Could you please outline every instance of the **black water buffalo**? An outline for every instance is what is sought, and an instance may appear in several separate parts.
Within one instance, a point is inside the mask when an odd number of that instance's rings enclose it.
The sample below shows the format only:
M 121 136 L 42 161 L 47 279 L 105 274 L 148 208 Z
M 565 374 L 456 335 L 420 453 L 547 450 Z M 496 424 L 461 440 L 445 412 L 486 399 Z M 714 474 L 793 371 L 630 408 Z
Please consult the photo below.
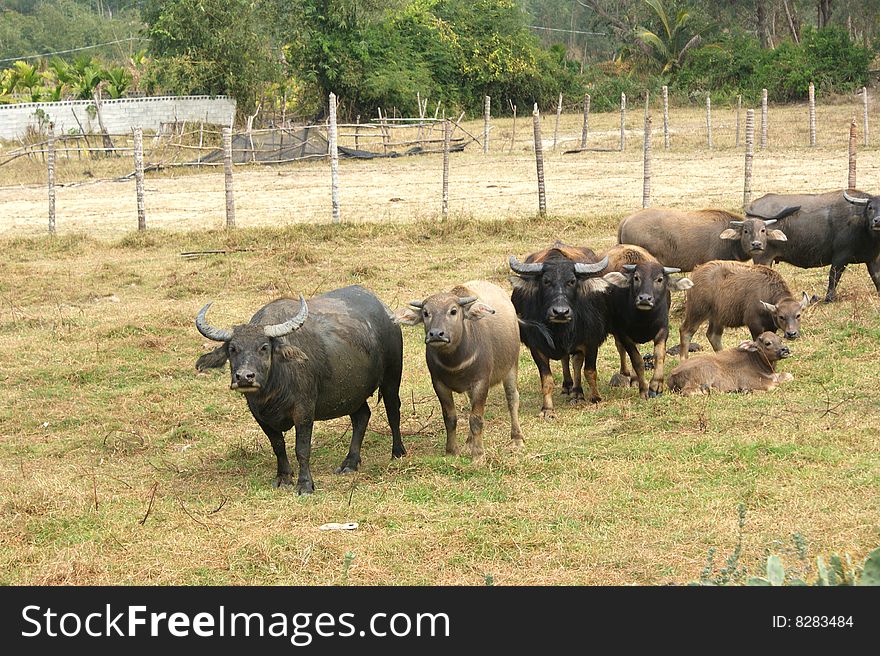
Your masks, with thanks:
M 794 194 L 790 195 L 768 194 L 752 202 L 746 209 L 747 215 L 768 219 L 778 218 L 789 241 L 771 245 L 765 252 L 753 258 L 757 264 L 766 264 L 781 261 L 803 268 L 812 268 L 830 265 L 829 279 L 825 302 L 830 302 L 836 299 L 836 290 L 840 277 L 848 264 L 865 263 L 876 288 L 880 293 L 880 196 L 871 196 L 859 191 L 840 190 L 821 194 Z
M 384 403 L 393 438 L 392 457 L 400 457 L 406 454 L 400 433 L 400 409 L 399 388 L 402 370 L 402 334 L 389 309 L 370 292 L 360 286 L 350 286 L 321 295 L 309 300 L 278 299 L 258 310 L 248 323 L 225 330 L 210 326 L 205 319 L 210 303 L 197 314 L 196 327 L 203 336 L 224 344 L 197 359 L 196 367 L 200 370 L 222 367 L 228 359 L 231 372 L 231 389 L 244 393 L 252 414 L 271 442 L 277 461 L 276 486 L 291 485 L 292 470 L 286 452 L 284 433 L 294 426 L 296 433 L 296 455 L 299 466 L 297 489 L 300 494 L 313 493 L 314 486 L 310 470 L 311 439 L 314 421 L 350 415 L 352 423 L 352 438 L 349 452 L 335 473 L 356 471 L 361 460 L 360 449 L 371 413 L 367 400 L 378 389 Z
M 514 271 L 512 301 L 520 321 L 520 339 L 528 347 L 539 370 L 543 400 L 541 416 L 547 418 L 555 417 L 552 398 L 553 379 L 549 364 L 550 359 L 563 361 L 563 392 L 570 392 L 572 403 L 585 399 L 581 382 L 581 365 L 586 373 L 591 390 L 590 402 L 600 402 L 596 379 L 596 361 L 599 347 L 607 336 L 607 283 L 597 274 L 607 266 L 607 257 L 600 260 L 590 248 L 569 247 L 558 242 L 550 248 L 531 254 L 522 263 L 513 256 L 509 258 L 510 269 Z M 569 356 L 574 356 L 574 379 L 569 369 Z
M 663 265 L 690 272 L 700 264 L 717 259 L 743 261 L 763 253 L 769 245 L 786 239 L 784 231 L 767 227 L 776 222 L 753 217 L 747 218 L 723 210 L 709 209 L 690 211 L 660 208 L 646 208 L 621 220 L 618 231 L 618 243 L 636 245 L 645 249 Z
M 620 358 L 620 372 L 612 380 L 612 384 L 626 386 L 637 381 L 641 398 L 655 397 L 663 392 L 666 345 L 669 332 L 669 310 L 671 302 L 671 291 L 683 291 L 691 288 L 693 284 L 689 278 L 670 279 L 670 274 L 680 272 L 677 268 L 665 267 L 644 249 L 637 246 L 621 244 L 610 249 L 606 254 L 608 261 L 607 272 L 602 278 L 612 285 L 609 301 L 609 332 L 614 336 Z M 649 386 L 646 380 L 643 360 L 637 345 L 653 340 L 654 346 L 654 370 Z M 634 378 L 627 365 L 627 353 L 635 372 Z

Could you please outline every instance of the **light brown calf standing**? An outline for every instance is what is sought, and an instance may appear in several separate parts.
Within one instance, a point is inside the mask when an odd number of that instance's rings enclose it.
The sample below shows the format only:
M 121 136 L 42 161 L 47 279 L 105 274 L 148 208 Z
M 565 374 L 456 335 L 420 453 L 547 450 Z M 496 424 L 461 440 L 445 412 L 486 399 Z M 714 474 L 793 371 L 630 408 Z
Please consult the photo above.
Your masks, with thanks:
M 492 283 L 476 280 L 453 288 L 450 292 L 435 294 L 421 301 L 411 301 L 408 307 L 399 309 L 396 315 L 399 322 L 408 325 L 424 324 L 427 363 L 432 379 L 432 383 L 441 405 L 447 436 L 445 453 L 456 456 L 459 452 L 456 434 L 457 416 L 453 393 L 466 393 L 470 400 L 469 433 L 465 451 L 476 459 L 483 455 L 483 418 L 489 389 L 499 383 L 503 383 L 511 422 L 511 438 L 513 447 L 522 447 L 523 437 L 518 418 L 519 398 L 517 387 L 518 361 L 520 347 L 518 321 L 508 293 Z

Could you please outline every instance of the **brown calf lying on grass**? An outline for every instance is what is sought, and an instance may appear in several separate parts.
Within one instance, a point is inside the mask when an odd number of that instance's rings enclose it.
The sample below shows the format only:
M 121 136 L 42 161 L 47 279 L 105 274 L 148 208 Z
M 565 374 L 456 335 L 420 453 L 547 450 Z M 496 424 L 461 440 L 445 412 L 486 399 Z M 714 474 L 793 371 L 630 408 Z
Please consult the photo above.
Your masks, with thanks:
M 722 335 L 724 328 L 747 326 L 754 340 L 763 332 L 781 330 L 787 340 L 799 338 L 801 312 L 809 305 L 810 300 L 805 292 L 799 300 L 794 297 L 785 281 L 780 274 L 769 267 L 730 261 L 715 260 L 697 267 L 690 275 L 694 286 L 687 294 L 684 317 L 680 330 L 680 357 L 686 360 L 692 336 L 704 321 L 709 320 L 706 336 L 716 352 L 722 349 Z
M 397 312 L 397 321 L 407 325 L 424 324 L 427 362 L 434 388 L 440 402 L 447 434 L 446 454 L 457 455 L 459 451 L 456 435 L 457 415 L 452 392 L 466 393 L 470 399 L 469 436 L 465 447 L 469 455 L 478 459 L 483 453 L 483 417 L 489 388 L 503 382 L 511 423 L 512 446 L 523 446 L 523 437 L 518 420 L 519 400 L 517 378 L 520 343 L 517 315 L 506 291 L 491 283 L 477 280 L 457 286 L 447 293 L 435 294 L 421 301 L 413 301 Z
M 791 355 L 789 349 L 775 333 L 768 331 L 761 334 L 756 340 L 742 342 L 739 346 L 708 355 L 697 356 L 683 362 L 673 369 L 668 380 L 669 388 L 687 396 L 712 391 L 730 392 L 743 391 L 768 391 L 773 389 L 780 383 L 794 380 L 790 373 L 776 374 L 776 362 Z

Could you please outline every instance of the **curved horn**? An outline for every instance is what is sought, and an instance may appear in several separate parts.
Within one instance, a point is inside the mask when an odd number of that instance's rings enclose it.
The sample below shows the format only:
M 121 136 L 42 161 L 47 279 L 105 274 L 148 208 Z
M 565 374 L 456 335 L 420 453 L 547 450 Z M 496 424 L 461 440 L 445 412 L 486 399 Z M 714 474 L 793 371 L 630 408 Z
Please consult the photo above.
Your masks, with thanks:
M 630 272 L 634 271 L 637 267 L 637 265 L 633 264 L 623 264 L 622 266 L 624 270 Z
M 664 268 L 664 273 L 669 274 L 677 273 L 681 272 L 681 268 L 671 267 L 665 267 L 664 265 L 663 270 Z
M 744 221 L 740 221 L 732 220 L 728 222 L 732 226 L 742 226 L 744 223 Z
M 461 307 L 472 303 L 477 300 L 477 296 L 469 296 L 465 297 L 458 297 L 458 303 Z
M 869 198 L 859 198 L 853 197 L 848 194 L 846 190 L 844 190 L 843 195 L 846 200 L 851 203 L 858 205 L 865 205 L 869 202 Z
M 308 309 L 304 297 L 300 294 L 300 310 L 296 316 L 280 324 L 268 325 L 264 326 L 264 334 L 271 338 L 276 338 L 285 336 L 296 330 L 302 326 L 308 316 Z
M 414 308 L 418 309 L 422 309 L 424 304 L 424 300 L 413 300 L 408 303 L 408 305 Z
M 597 273 L 608 267 L 608 256 L 604 257 L 598 262 L 590 264 L 588 263 L 575 263 L 575 272 L 578 274 L 588 274 Z
M 770 219 L 768 220 L 764 220 L 764 222 L 765 226 L 773 224 L 777 222 L 777 219 Z
M 535 275 L 539 274 L 543 271 L 544 263 L 521 263 L 515 256 L 511 255 L 509 258 L 509 265 L 512 271 L 521 275 Z
M 195 320 L 195 324 L 198 331 L 205 337 L 211 340 L 221 342 L 227 342 L 232 339 L 233 333 L 228 330 L 216 328 L 207 323 L 205 315 L 214 302 L 210 302 L 203 307 L 199 312 Z

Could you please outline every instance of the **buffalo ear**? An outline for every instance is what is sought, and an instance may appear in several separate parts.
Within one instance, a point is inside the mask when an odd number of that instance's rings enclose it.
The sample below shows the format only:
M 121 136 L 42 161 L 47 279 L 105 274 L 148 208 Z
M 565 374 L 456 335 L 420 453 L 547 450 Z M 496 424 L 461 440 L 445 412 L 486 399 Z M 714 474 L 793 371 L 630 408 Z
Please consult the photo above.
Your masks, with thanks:
M 802 299 L 800 304 L 801 310 L 805 309 L 809 306 L 811 302 L 811 298 L 805 293 L 807 292 L 802 292 Z
M 228 358 L 226 344 L 224 343 L 211 351 L 199 357 L 196 362 L 195 366 L 198 371 L 203 371 L 207 369 L 222 367 L 226 362 Z
M 300 364 L 306 363 L 309 359 L 305 352 L 295 346 L 288 344 L 279 344 L 276 348 L 277 355 L 283 359 Z
M 669 289 L 673 291 L 684 291 L 692 288 L 694 284 L 691 279 L 685 277 L 677 279 L 670 279 L 668 285 Z
M 630 284 L 630 278 L 621 272 L 613 271 L 606 274 L 602 277 L 605 281 L 615 286 L 622 288 L 628 288 Z
M 496 313 L 495 309 L 481 301 L 475 301 L 467 306 L 464 312 L 465 314 L 465 318 L 469 320 L 476 321 L 488 316 Z
M 405 307 L 398 309 L 395 313 L 395 321 L 398 323 L 411 326 L 417 325 L 423 322 L 423 316 L 421 311 L 410 307 Z
M 783 231 L 776 229 L 772 229 L 767 231 L 767 236 L 768 240 L 773 241 L 779 241 L 783 242 L 787 241 L 787 237 Z
M 720 233 L 719 237 L 724 240 L 736 240 L 740 239 L 741 235 L 741 231 L 731 228 L 727 228 L 721 233 Z
M 763 301 L 759 301 L 764 309 L 768 312 L 772 314 L 776 312 L 777 308 L 777 306 Z
M 758 351 L 758 344 L 754 341 L 748 340 L 740 343 L 736 349 L 749 352 L 754 352 Z

